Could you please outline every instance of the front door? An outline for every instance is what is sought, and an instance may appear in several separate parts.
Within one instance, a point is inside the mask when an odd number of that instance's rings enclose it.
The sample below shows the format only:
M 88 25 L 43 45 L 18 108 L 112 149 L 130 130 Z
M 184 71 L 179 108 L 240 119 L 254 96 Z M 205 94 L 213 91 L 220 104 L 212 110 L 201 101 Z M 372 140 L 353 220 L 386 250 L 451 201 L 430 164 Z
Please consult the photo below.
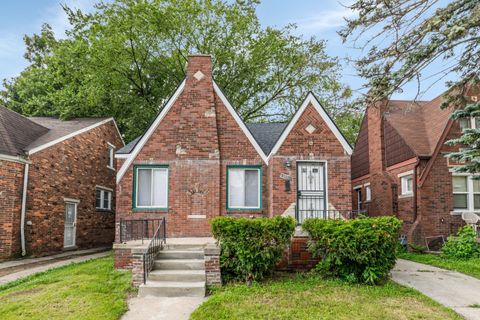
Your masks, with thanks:
M 327 218 L 327 214 L 326 210 L 327 206 L 326 185 L 326 180 L 325 163 L 321 162 L 298 162 L 297 165 L 297 222 L 301 223 L 308 218 Z
M 65 211 L 64 244 L 64 248 L 75 247 L 76 222 L 77 208 L 77 203 L 71 202 L 65 202 Z

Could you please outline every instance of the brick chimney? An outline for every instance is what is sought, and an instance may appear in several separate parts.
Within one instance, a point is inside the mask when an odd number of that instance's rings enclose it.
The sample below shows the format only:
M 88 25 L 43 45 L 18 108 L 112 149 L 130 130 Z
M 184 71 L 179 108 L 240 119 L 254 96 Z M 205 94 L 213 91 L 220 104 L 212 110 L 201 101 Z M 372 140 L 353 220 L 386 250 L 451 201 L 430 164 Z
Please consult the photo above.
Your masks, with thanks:
M 215 98 L 213 86 L 212 69 L 212 61 L 210 55 L 189 55 L 187 65 L 185 87 L 180 99 L 181 103 L 181 110 L 179 115 L 176 135 L 178 143 L 176 147 L 177 151 L 177 158 L 215 159 L 218 155 L 219 145 L 216 119 Z
M 368 123 L 369 161 L 369 169 L 370 173 L 379 172 L 385 170 L 385 156 L 384 133 L 384 114 L 387 108 L 387 101 L 386 99 L 368 106 L 366 114 L 367 115 Z

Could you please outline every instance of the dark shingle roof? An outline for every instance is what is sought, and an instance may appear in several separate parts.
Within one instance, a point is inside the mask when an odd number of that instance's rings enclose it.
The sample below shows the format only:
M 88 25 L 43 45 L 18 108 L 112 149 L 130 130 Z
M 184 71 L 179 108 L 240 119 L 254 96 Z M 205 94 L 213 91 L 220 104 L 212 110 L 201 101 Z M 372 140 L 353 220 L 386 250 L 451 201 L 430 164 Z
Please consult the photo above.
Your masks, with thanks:
M 108 119 L 109 118 L 79 118 L 66 121 L 48 117 L 25 117 L 7 108 L 0 106 L 0 154 L 15 156 L 20 156 L 25 155 L 25 152 L 37 147 L 66 136 Z
M 26 147 L 26 150 L 30 150 L 34 148 L 47 143 L 63 137 L 75 132 L 91 126 L 97 123 L 104 121 L 109 118 L 77 118 L 69 120 L 61 120 L 56 118 L 46 117 L 29 117 L 28 119 L 40 125 L 49 129 L 48 132 L 41 136 Z
M 118 154 L 126 154 L 131 153 L 131 152 L 138 142 L 142 137 L 144 135 L 141 135 L 130 142 L 116 152 Z
M 247 123 L 246 125 L 263 151 L 268 156 L 288 123 Z
M 0 154 L 4 154 L 12 156 L 16 156 L 23 155 L 26 147 L 33 142 L 40 136 L 48 132 L 48 128 L 36 123 L 5 107 L 0 106 Z

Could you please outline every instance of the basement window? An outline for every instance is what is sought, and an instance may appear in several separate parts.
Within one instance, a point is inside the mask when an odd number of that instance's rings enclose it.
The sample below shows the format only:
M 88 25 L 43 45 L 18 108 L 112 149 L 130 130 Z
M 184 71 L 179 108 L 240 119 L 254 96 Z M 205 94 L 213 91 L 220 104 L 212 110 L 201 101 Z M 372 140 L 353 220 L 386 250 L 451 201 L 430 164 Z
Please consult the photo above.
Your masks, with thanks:
M 112 192 L 101 188 L 97 188 L 96 191 L 96 209 L 103 210 L 111 210 L 112 206 L 111 207 L 112 197 Z
M 229 166 L 227 169 L 227 209 L 241 210 L 256 209 L 261 209 L 261 167 L 253 166 Z
M 160 165 L 134 165 L 134 181 L 133 204 L 134 209 L 168 209 L 168 167 Z

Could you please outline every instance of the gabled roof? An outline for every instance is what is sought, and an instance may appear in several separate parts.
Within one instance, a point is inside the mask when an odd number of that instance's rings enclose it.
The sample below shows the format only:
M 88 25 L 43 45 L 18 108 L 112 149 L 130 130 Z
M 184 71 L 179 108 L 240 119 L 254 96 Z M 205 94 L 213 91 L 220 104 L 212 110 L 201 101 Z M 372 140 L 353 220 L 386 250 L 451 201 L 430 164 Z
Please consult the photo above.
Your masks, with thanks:
M 57 143 L 113 120 L 113 118 L 80 118 L 69 120 L 60 120 L 56 118 L 46 117 L 25 117 L 0 105 L 0 154 L 12 156 L 21 156 L 34 153 L 49 147 Z
M 414 151 L 417 156 L 431 156 L 433 153 L 446 126 L 450 116 L 451 108 L 441 109 L 440 107 L 443 101 L 442 97 L 438 97 L 431 101 L 417 101 L 395 100 L 389 100 L 386 108 L 385 117 L 386 121 L 397 131 L 408 146 Z
M 353 151 L 350 145 L 331 118 L 320 104 L 316 97 L 310 91 L 300 107 L 296 112 L 279 138 L 272 149 L 268 157 L 269 158 L 276 153 L 277 153 L 283 143 L 308 106 L 311 104 L 319 114 L 326 124 L 331 131 L 343 147 L 345 151 L 348 155 L 351 155 Z
M 5 107 L 0 106 L 0 154 L 3 154 L 11 156 L 20 156 L 25 154 L 25 148 L 41 136 L 48 132 L 48 128 L 44 127 L 17 113 Z
M 46 117 L 29 117 L 30 120 L 48 129 L 48 131 L 37 139 L 28 145 L 25 149 L 30 155 L 54 144 L 91 129 L 105 123 L 114 120 L 111 118 L 77 118 L 69 120 L 61 120 L 56 118 Z
M 133 140 L 127 144 L 122 148 L 117 151 L 116 154 L 127 154 L 131 153 L 131 152 L 143 136 L 144 135 L 141 135 Z

